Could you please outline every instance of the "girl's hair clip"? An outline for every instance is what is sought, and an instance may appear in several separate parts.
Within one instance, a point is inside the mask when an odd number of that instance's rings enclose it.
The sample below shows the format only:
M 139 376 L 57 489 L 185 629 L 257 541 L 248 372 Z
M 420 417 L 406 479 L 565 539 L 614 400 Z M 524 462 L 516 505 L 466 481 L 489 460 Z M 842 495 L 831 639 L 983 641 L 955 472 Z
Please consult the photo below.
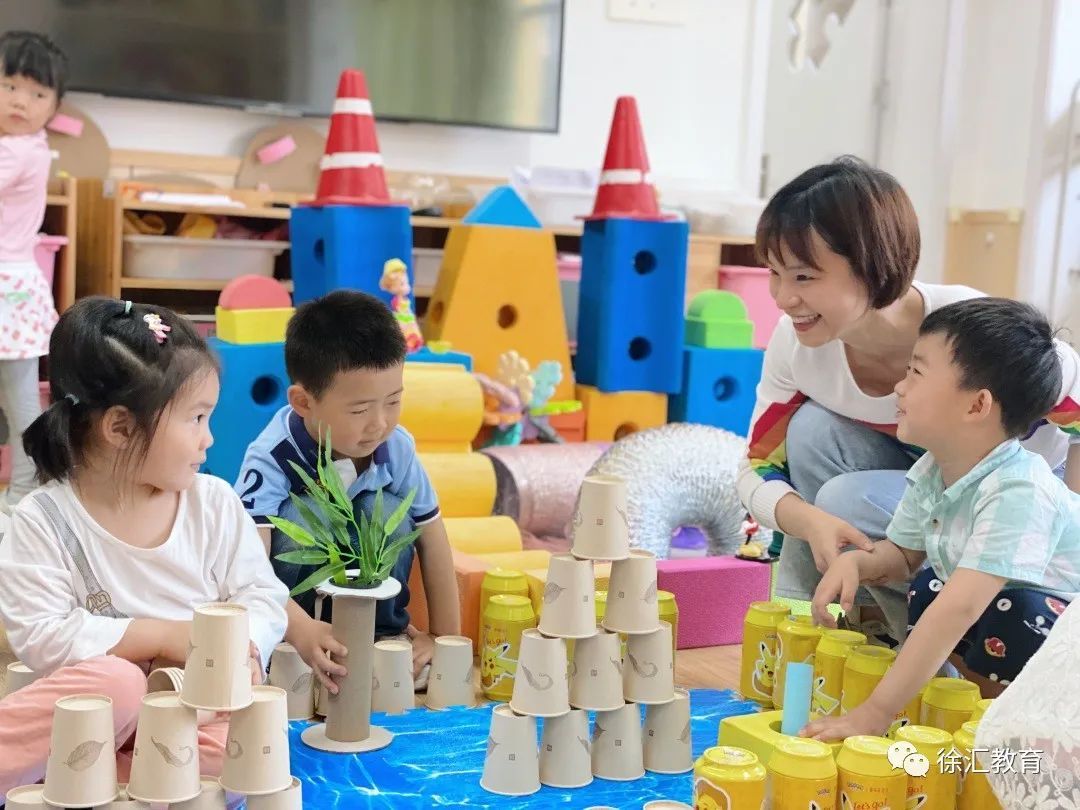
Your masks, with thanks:
M 69 394 L 71 393 L 65 395 L 64 399 L 71 403 L 72 406 L 76 406 L 80 404 L 79 398 L 73 394 Z
M 158 344 L 162 344 L 166 341 L 168 332 L 171 331 L 171 327 L 163 323 L 161 317 L 156 313 L 150 313 L 143 316 L 143 320 L 154 335 Z
M 123 313 L 125 316 L 130 314 L 133 306 L 133 301 L 129 300 L 124 301 L 125 308 Z

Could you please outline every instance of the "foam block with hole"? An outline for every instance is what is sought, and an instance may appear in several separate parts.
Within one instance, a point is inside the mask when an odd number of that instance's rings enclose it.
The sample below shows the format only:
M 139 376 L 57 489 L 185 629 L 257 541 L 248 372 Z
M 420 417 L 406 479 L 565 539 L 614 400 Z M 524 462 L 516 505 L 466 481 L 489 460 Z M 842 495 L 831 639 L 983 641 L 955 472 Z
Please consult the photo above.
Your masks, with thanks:
M 686 222 L 640 221 L 625 219 L 608 219 L 586 222 L 582 240 L 582 258 L 575 370 L 578 382 L 596 387 L 603 391 L 649 391 L 676 395 L 681 389 L 682 365 L 680 361 L 683 341 L 688 228 Z
M 236 310 L 251 309 L 273 309 L 290 307 L 292 302 L 288 291 L 280 281 L 263 276 L 248 274 L 236 278 L 227 283 L 219 296 L 218 303 L 219 308 Z
M 208 342 L 221 361 L 221 387 L 218 405 L 211 416 L 210 428 L 215 440 L 208 450 L 203 472 L 219 476 L 231 484 L 235 482 L 249 444 L 257 437 L 276 411 L 286 404 L 286 393 L 289 383 L 284 360 L 284 343 L 240 344 L 229 343 L 212 337 Z
M 736 644 L 741 643 L 744 619 L 751 602 L 769 599 L 771 576 L 771 565 L 728 557 L 705 557 L 658 561 L 658 588 L 673 593 L 679 608 L 679 619 L 677 647 L 681 649 Z
M 636 431 L 659 426 L 667 423 L 668 398 L 663 394 L 647 391 L 633 391 L 603 392 L 592 386 L 578 385 L 576 389 L 576 398 L 581 401 L 586 414 L 585 435 L 586 441 L 615 441 L 623 436 Z
M 285 341 L 286 327 L 295 310 L 291 307 L 279 308 L 244 309 L 228 309 L 218 306 L 215 311 L 216 329 L 216 336 L 223 341 L 235 344 L 253 344 L 279 342 Z
M 761 377 L 764 355 L 763 349 L 737 348 L 721 349 L 685 346 L 683 358 L 683 391 L 670 398 L 668 414 L 669 421 L 700 423 L 722 428 L 743 436 L 747 435 L 754 405 L 756 387 Z
M 297 206 L 292 209 L 290 224 L 292 278 L 294 283 L 294 301 L 297 305 L 342 288 L 363 291 L 390 303 L 393 296 L 379 288 L 385 262 L 391 259 L 399 259 L 407 265 L 410 283 L 414 283 L 410 212 L 406 206 Z

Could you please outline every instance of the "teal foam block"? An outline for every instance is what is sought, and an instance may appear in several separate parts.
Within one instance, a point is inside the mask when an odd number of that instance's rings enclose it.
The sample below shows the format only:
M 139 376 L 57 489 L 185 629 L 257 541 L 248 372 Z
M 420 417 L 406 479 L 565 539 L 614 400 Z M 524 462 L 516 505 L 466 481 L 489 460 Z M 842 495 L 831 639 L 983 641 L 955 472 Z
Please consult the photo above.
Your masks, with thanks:
M 515 190 L 509 186 L 499 186 L 493 190 L 470 211 L 464 216 L 463 223 L 473 225 L 492 225 L 538 229 L 542 227 L 540 222 Z
M 788 663 L 786 672 L 781 732 L 788 735 L 796 735 L 809 721 L 813 673 L 813 668 L 810 664 L 800 663 Z

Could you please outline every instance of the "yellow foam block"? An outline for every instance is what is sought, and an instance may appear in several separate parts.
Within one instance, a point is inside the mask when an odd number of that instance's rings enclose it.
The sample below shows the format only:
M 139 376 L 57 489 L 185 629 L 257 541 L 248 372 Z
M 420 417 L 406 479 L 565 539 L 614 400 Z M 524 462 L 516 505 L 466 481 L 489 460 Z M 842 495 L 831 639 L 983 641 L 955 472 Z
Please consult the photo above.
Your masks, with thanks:
M 668 397 L 662 393 L 635 391 L 603 392 L 592 386 L 578 384 L 575 397 L 582 402 L 586 415 L 586 428 L 585 435 L 587 441 L 614 441 L 633 432 L 666 424 L 667 416 Z
M 426 340 L 450 340 L 455 350 L 471 354 L 475 371 L 495 377 L 500 354 L 514 349 L 534 367 L 544 361 L 558 361 L 563 375 L 552 400 L 571 400 L 573 391 L 570 356 L 557 270 L 555 241 L 551 230 L 463 224 L 450 227 L 437 283 L 426 312 L 423 329 Z
M 543 592 L 547 582 L 548 567 L 524 571 L 528 581 L 530 599 L 533 604 L 534 611 L 539 615 L 542 603 Z M 610 578 L 611 562 L 594 563 L 595 590 L 607 590 Z
M 225 309 L 219 306 L 215 308 L 216 336 L 223 341 L 235 344 L 250 344 L 284 342 L 286 327 L 295 310 L 291 308 L 240 309 L 236 310 Z
M 496 493 L 496 477 L 491 459 L 483 453 L 419 453 L 419 459 L 436 493 L 443 518 L 486 517 L 492 514 Z
M 783 710 L 776 710 L 723 718 L 720 724 L 717 745 L 734 746 L 746 749 L 756 754 L 761 762 L 767 764 L 778 742 L 791 737 L 780 732 Z M 835 758 L 842 746 L 842 742 L 829 743 Z
M 463 366 L 452 364 L 406 362 L 404 372 L 404 393 L 400 422 L 414 437 L 418 450 L 422 452 L 441 452 L 472 453 L 471 443 L 479 431 L 483 420 L 483 394 L 479 383 Z
M 505 516 L 489 516 L 487 517 L 469 517 L 445 518 L 444 522 L 451 547 L 468 554 L 521 553 L 521 536 L 520 529 L 512 518 Z

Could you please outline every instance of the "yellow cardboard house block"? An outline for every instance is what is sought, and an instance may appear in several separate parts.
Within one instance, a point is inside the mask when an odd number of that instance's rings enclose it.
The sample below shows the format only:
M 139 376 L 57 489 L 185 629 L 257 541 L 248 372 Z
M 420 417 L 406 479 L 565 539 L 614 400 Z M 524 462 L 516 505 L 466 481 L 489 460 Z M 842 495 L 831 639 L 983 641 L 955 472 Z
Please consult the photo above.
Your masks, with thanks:
M 216 336 L 223 341 L 235 344 L 250 344 L 284 342 L 286 327 L 295 310 L 291 307 L 256 309 L 226 309 L 219 306 L 215 308 Z
M 496 493 L 496 478 L 492 460 L 485 453 L 419 453 L 419 460 L 435 491 L 443 518 L 487 517 L 492 514 Z
M 767 763 L 779 741 L 793 738 L 780 732 L 783 710 L 775 710 L 723 718 L 719 728 L 717 745 L 740 747 L 755 753 L 762 763 Z M 842 742 L 830 743 L 835 758 L 842 746 Z
M 455 350 L 471 354 L 475 371 L 495 377 L 499 355 L 514 349 L 534 367 L 547 360 L 560 362 L 564 376 L 552 399 L 567 400 L 574 398 L 569 349 L 557 272 L 554 234 L 547 230 L 491 225 L 456 225 L 450 229 L 434 294 L 429 304 L 422 328 L 427 340 L 450 340 Z
M 479 382 L 462 366 L 453 364 L 406 362 L 404 370 L 404 393 L 400 422 L 412 435 L 420 452 L 438 452 L 471 453 L 473 440 L 479 431 L 483 420 L 483 394 Z
M 614 441 L 636 431 L 663 425 L 667 422 L 668 396 L 662 393 L 635 391 L 603 392 L 592 386 L 578 384 L 575 397 L 582 402 L 586 415 L 586 441 Z
M 520 529 L 512 518 L 505 516 L 490 516 L 486 517 L 467 517 L 445 518 L 444 523 L 451 548 L 469 554 L 491 554 L 520 552 L 522 543 Z

